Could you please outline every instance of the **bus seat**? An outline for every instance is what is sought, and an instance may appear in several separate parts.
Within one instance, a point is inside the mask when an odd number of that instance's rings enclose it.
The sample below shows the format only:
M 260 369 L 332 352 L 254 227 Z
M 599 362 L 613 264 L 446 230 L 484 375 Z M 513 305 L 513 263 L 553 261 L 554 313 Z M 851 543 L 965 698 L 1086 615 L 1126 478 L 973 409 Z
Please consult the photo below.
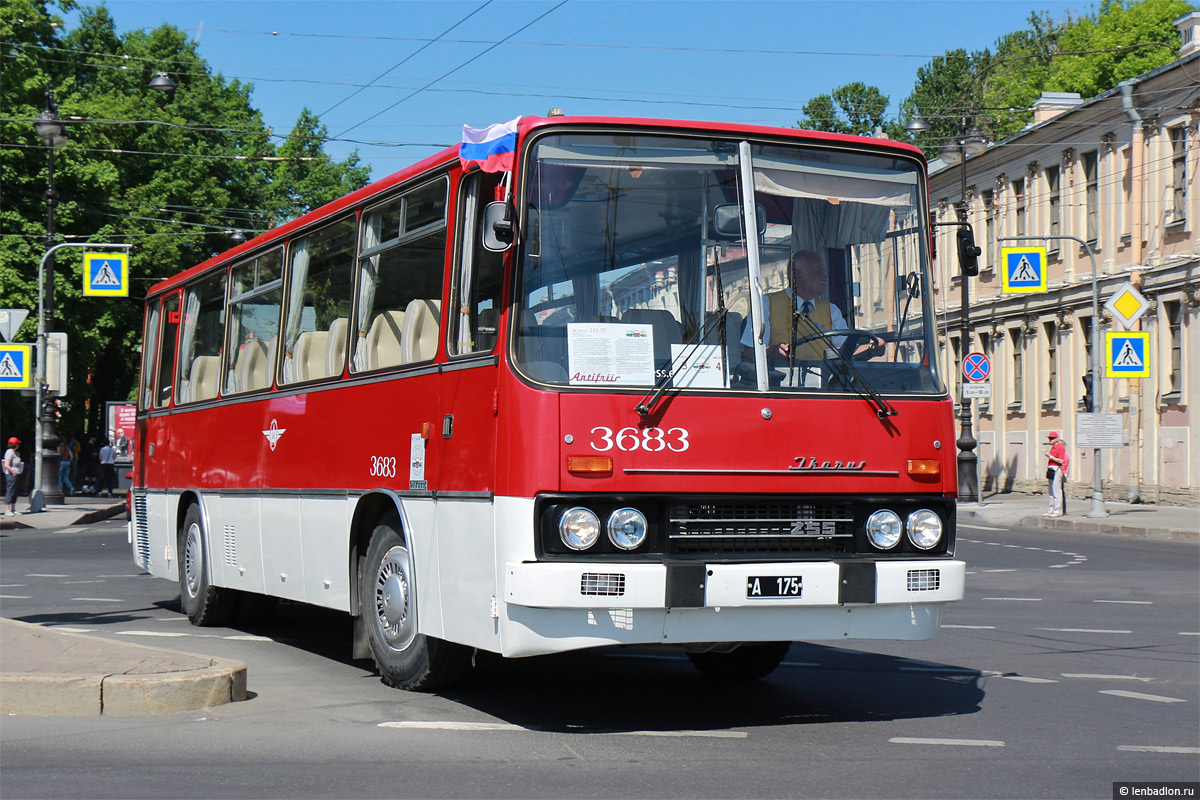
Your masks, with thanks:
M 383 312 L 374 318 L 368 333 L 366 343 L 368 362 L 367 369 L 374 369 L 402 364 L 402 337 L 405 312 L 392 310 Z
M 190 374 L 190 397 L 185 399 L 192 401 L 198 401 L 216 398 L 218 392 L 220 371 L 220 356 L 198 356 L 192 362 Z
M 623 314 L 622 323 L 650 325 L 653 333 L 654 357 L 657 365 L 669 364 L 671 360 L 671 344 L 682 344 L 682 330 L 680 324 L 670 312 L 664 309 L 629 309 Z
M 293 356 L 296 380 L 301 381 L 312 380 L 328 376 L 327 366 L 328 336 L 328 331 L 305 331 L 300 334 L 296 341 Z
M 424 300 L 418 299 L 410 302 L 404 314 L 404 325 L 402 339 L 402 354 L 404 363 L 430 360 L 434 358 L 438 347 L 441 300 Z
M 239 350 L 236 366 L 237 387 L 238 391 L 251 391 L 268 387 L 271 383 L 270 365 L 273 360 L 275 339 L 268 342 L 258 339 L 253 339 L 246 342 Z
M 343 317 L 334 319 L 330 325 L 328 332 L 328 348 L 326 356 L 325 375 L 338 377 L 342 374 L 345 363 L 346 340 L 349 320 Z

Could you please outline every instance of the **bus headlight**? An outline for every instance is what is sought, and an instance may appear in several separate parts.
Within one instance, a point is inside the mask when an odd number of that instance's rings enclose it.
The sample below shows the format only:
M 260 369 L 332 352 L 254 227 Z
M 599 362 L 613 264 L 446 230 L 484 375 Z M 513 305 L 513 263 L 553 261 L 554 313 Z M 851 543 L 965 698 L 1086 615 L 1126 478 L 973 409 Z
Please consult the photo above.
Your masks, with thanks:
M 943 531 L 942 521 L 936 513 L 928 509 L 921 509 L 912 513 L 908 518 L 906 526 L 908 539 L 916 547 L 923 550 L 928 550 L 936 546 L 941 539 Z
M 871 544 L 877 548 L 883 550 L 891 549 L 900 541 L 903 531 L 903 525 L 899 516 L 891 510 L 883 509 L 873 513 L 866 521 L 866 533 Z
M 585 550 L 594 545 L 598 538 L 600 530 L 600 521 L 595 513 L 585 507 L 573 507 L 563 513 L 559 521 L 559 534 L 562 541 L 568 548 L 578 551 Z
M 610 541 L 618 548 L 624 550 L 633 550 L 640 546 L 646 539 L 648 529 L 646 517 L 636 509 L 627 507 L 618 509 L 611 514 L 607 523 L 607 534 Z

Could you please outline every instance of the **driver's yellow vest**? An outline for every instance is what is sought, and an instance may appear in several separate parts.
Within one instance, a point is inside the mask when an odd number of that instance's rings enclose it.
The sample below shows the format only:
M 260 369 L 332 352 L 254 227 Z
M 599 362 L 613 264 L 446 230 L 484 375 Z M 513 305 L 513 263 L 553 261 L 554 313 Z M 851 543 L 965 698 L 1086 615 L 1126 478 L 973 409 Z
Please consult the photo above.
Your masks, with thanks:
M 793 307 L 792 300 L 784 290 L 767 294 L 769 305 L 769 339 L 767 346 L 774 346 L 789 340 L 791 333 L 791 321 L 790 314 Z M 831 306 L 826 300 L 816 300 L 806 320 L 802 315 L 798 318 L 796 328 L 796 338 L 802 338 L 815 332 L 809 319 L 822 330 L 829 330 L 832 326 Z M 793 350 L 796 360 L 821 360 L 825 351 L 830 345 L 819 336 L 800 345 Z

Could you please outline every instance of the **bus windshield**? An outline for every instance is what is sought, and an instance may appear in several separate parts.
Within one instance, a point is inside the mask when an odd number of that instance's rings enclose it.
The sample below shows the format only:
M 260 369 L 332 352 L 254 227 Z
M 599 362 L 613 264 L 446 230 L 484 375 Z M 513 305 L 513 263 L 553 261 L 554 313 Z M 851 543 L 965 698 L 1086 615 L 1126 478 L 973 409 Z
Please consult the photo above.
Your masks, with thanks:
M 887 395 L 940 395 L 946 391 L 937 375 L 926 250 L 929 234 L 922 209 L 921 165 L 917 160 L 842 144 L 785 144 L 647 134 L 570 132 L 544 135 L 534 142 L 527 162 L 511 355 L 518 371 L 533 382 L 555 386 L 648 390 L 655 386 L 685 391 L 779 391 L 831 396 L 859 390 L 860 381 Z

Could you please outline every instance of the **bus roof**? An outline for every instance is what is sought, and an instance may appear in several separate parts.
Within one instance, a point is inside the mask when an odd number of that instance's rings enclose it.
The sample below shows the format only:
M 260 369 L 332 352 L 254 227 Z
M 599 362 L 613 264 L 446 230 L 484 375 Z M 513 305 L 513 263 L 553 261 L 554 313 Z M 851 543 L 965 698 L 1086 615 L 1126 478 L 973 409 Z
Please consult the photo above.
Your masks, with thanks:
M 798 141 L 836 143 L 860 146 L 864 144 L 916 158 L 924 165 L 927 161 L 921 150 L 911 144 L 890 140 L 800 129 L 701 121 L 591 116 L 522 116 L 519 123 L 518 136 L 523 139 L 529 132 L 546 127 L 586 126 L 626 128 L 635 127 L 662 130 L 710 131 L 714 133 L 739 134 L 792 138 Z M 150 297 L 175 288 L 219 263 L 227 263 L 243 255 L 286 240 L 292 232 L 339 213 L 429 170 L 457 160 L 459 145 L 455 144 L 420 161 L 259 235 L 154 285 L 146 294 Z

